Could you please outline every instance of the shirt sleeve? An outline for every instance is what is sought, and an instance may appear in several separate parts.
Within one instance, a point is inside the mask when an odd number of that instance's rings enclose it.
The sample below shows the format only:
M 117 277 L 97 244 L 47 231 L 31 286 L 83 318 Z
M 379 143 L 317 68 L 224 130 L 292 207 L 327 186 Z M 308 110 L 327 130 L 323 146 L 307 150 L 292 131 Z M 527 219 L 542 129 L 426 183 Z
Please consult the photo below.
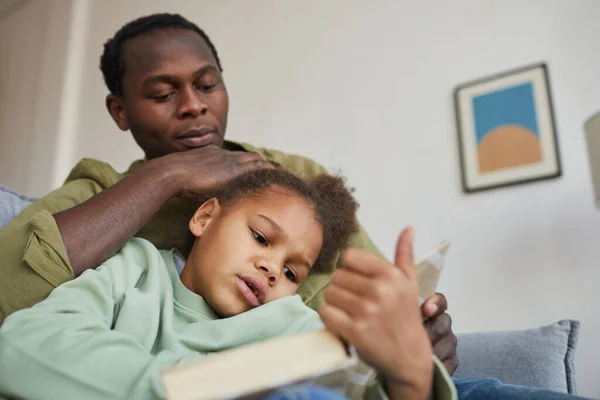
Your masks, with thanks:
M 132 337 L 112 328 L 121 291 L 116 289 L 113 271 L 106 263 L 95 270 L 88 270 L 78 278 L 64 284 L 54 290 L 46 300 L 29 309 L 15 313 L 6 319 L 0 330 L 0 395 L 17 398 L 38 399 L 98 399 L 165 398 L 159 371 L 164 367 L 176 363 L 178 356 L 166 350 L 154 356 Z
M 15 218 L 0 230 L 0 322 L 13 312 L 30 306 L 44 299 L 54 287 L 74 277 L 61 234 L 52 215 L 80 204 L 102 191 L 103 187 L 91 179 L 79 179 L 68 183 L 27 207 Z

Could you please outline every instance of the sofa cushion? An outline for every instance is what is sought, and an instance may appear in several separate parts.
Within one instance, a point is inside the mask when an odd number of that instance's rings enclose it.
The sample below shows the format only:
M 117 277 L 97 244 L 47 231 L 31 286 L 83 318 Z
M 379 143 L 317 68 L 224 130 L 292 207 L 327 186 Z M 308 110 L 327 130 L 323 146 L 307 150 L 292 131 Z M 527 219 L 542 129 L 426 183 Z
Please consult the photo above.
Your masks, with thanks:
M 15 191 L 0 184 L 0 229 L 7 224 L 25 208 L 32 203 L 35 199 L 18 193 Z
M 473 333 L 458 335 L 458 346 L 459 366 L 453 377 L 458 378 L 496 378 L 505 383 L 535 387 L 559 392 L 575 394 L 574 358 L 580 326 L 579 321 L 563 320 L 540 328 L 518 331 L 508 331 Z

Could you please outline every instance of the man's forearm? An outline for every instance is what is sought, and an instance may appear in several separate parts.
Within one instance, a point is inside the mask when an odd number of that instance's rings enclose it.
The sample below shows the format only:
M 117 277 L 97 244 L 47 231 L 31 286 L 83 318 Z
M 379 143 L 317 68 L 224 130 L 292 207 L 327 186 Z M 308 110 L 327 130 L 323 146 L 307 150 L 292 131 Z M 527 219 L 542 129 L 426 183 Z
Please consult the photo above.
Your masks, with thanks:
M 150 161 L 118 183 L 79 205 L 54 215 L 59 230 L 68 254 L 71 265 L 76 276 L 87 269 L 96 267 L 119 250 L 127 240 L 136 234 L 167 201 L 177 193 L 178 189 L 168 170 L 162 167 L 163 163 Z

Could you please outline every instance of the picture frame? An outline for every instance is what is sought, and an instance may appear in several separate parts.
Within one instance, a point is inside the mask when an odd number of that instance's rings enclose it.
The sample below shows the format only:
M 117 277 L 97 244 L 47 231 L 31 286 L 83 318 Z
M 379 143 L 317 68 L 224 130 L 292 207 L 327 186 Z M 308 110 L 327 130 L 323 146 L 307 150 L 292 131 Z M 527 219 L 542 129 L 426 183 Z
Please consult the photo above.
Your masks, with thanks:
M 463 190 L 469 193 L 556 178 L 560 177 L 562 173 L 554 113 L 550 88 L 548 69 L 546 63 L 538 63 L 462 84 L 455 88 L 454 99 Z

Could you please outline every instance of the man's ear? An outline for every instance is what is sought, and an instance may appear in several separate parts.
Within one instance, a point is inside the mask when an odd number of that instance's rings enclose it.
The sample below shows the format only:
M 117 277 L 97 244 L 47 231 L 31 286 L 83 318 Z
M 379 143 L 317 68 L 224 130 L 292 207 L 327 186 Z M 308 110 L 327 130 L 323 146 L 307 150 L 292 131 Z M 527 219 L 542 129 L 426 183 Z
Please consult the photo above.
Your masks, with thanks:
M 109 113 L 118 126 L 121 130 L 125 131 L 129 130 L 129 126 L 123 100 L 121 97 L 112 94 L 108 94 L 106 98 L 106 106 Z
M 189 223 L 189 228 L 194 236 L 199 237 L 204 233 L 206 229 L 213 220 L 220 214 L 221 208 L 218 199 L 212 198 L 203 203 L 197 210 L 193 216 Z

